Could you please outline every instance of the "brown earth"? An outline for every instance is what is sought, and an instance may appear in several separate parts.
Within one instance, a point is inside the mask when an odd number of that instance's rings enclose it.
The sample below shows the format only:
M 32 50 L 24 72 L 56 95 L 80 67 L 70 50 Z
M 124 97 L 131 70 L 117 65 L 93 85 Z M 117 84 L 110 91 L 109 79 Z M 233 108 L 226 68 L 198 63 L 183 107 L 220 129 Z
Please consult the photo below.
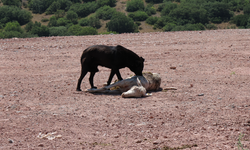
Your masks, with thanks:
M 249 90 L 250 84 L 250 30 L 215 30 L 215 31 L 143 33 L 131 34 L 87 36 L 55 37 L 50 37 L 23 39 L 0 39 L 0 149 L 105 149 L 109 150 L 114 149 L 118 150 L 123 149 L 135 150 L 142 149 L 167 149 L 167 146 L 172 148 L 193 149 L 221 150 L 238 149 L 239 141 L 245 149 L 250 149 L 250 94 Z M 175 91 L 165 90 L 152 93 L 151 97 L 125 99 L 118 95 L 95 95 L 88 93 L 76 91 L 77 80 L 80 75 L 80 57 L 83 49 L 95 44 L 115 45 L 120 44 L 130 49 L 145 58 L 145 64 L 144 71 L 160 73 L 162 80 L 161 87 L 164 89 L 168 87 L 177 87 Z M 100 72 L 96 74 L 94 81 L 96 86 L 100 86 L 107 81 L 110 70 L 99 66 Z M 62 136 L 53 140 L 37 138 L 40 133 L 45 134 L 57 131 L 56 135 Z M 121 70 L 121 74 L 125 78 L 133 74 L 128 68 Z M 87 75 L 83 80 L 82 89 L 90 88 Z

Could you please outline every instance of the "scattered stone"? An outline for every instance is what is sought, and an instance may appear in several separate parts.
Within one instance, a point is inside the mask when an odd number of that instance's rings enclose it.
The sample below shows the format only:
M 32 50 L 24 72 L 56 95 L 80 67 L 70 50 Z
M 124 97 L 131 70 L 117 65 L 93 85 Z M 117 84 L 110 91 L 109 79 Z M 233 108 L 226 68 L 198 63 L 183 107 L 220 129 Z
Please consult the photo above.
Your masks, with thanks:
M 204 96 L 204 93 L 200 93 L 202 94 L 198 94 L 197 96 Z
M 135 143 L 141 143 L 143 141 L 139 139 L 137 139 L 136 138 Z
M 38 147 L 43 147 L 45 146 L 41 143 L 42 144 L 38 144 Z
M 175 67 L 174 68 L 173 66 L 169 68 L 175 70 L 177 68 Z
M 177 90 L 177 88 L 173 87 L 166 87 L 168 88 L 164 88 L 163 91 L 170 90 Z
M 152 142 L 154 143 L 152 144 L 156 145 L 161 143 L 161 141 L 159 140 L 157 140 Z
M 8 141 L 9 143 L 13 143 L 15 142 L 11 139 L 9 139 Z

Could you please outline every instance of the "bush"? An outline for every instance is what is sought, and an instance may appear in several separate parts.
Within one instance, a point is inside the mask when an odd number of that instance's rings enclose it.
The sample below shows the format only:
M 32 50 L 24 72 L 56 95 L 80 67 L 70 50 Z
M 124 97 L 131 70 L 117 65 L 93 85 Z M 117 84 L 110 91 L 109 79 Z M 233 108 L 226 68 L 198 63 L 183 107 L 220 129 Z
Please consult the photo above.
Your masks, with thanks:
M 250 15 L 250 4 L 246 5 L 243 9 L 243 11 L 245 15 Z
M 107 23 L 108 32 L 109 31 L 114 31 L 118 33 L 134 32 L 138 31 L 138 27 L 135 25 L 133 20 L 125 15 L 125 14 L 120 12 L 116 12 L 112 17 L 110 21 L 110 22 Z
M 111 6 L 104 6 L 100 8 L 96 11 L 96 16 L 100 19 L 106 20 L 111 19 L 112 15 L 116 12 L 116 9 L 114 8 L 109 7 Z
M 46 11 L 47 16 L 49 14 L 53 14 L 54 13 L 61 8 L 61 5 L 59 1 L 54 1 L 49 7 Z
M 164 1 L 162 0 L 146 0 L 147 3 L 162 3 Z
M 6 24 L 4 23 L 6 23 L 14 20 L 19 22 L 20 25 L 23 25 L 27 23 L 31 20 L 32 16 L 32 14 L 26 10 L 21 10 L 20 8 L 13 6 L 1 6 L 0 9 L 0 23 Z
M 89 19 L 89 26 L 99 29 L 101 26 L 101 24 L 100 19 L 95 16 L 91 16 Z
M 49 36 L 49 28 L 46 26 L 40 24 L 42 23 L 38 22 L 35 22 L 35 24 L 33 24 L 32 29 L 31 28 L 30 33 L 35 34 L 37 34 L 39 37 L 44 36 Z
M 94 2 L 89 2 L 78 5 L 80 4 L 76 4 L 78 3 L 72 5 L 69 10 L 70 10 L 77 13 L 78 17 L 82 17 L 81 18 L 85 17 L 94 12 L 97 10 L 97 4 L 94 0 Z
M 139 10 L 143 11 L 145 7 L 144 4 L 145 3 L 141 0 L 130 0 L 132 1 L 127 1 L 126 8 L 127 6 L 126 11 L 131 12 L 133 12 Z
M 43 22 L 48 22 L 50 20 L 48 18 L 44 18 L 40 21 Z
M 70 35 L 67 30 L 67 28 L 63 26 L 58 26 L 60 27 L 53 27 L 49 28 L 49 29 L 50 34 L 48 35 L 53 36 L 66 36 Z
M 207 11 L 208 17 L 212 20 L 210 21 L 215 20 L 217 20 L 213 18 L 220 18 L 222 22 L 223 21 L 227 21 L 231 19 L 229 18 L 233 16 L 232 15 L 229 10 L 228 4 L 220 2 L 211 2 L 204 4 L 203 8 Z
M 1 0 L 0 2 L 2 2 L 4 6 L 5 5 L 16 6 L 20 8 L 21 8 L 22 2 L 19 0 Z
M 172 23 L 168 23 L 163 27 L 163 31 L 170 31 L 177 26 L 175 25 L 177 24 Z
M 175 3 L 167 2 L 169 3 L 165 3 L 160 11 L 161 11 L 161 16 L 165 16 L 170 14 L 169 13 L 173 10 L 177 8 L 177 4 Z
M 148 4 L 145 9 L 145 11 L 150 17 L 152 14 L 156 14 L 156 10 L 152 4 Z
M 87 18 L 83 18 L 79 20 L 79 25 L 84 26 L 88 26 L 89 24 L 89 19 Z
M 8 32 L 11 31 L 15 31 L 21 33 L 25 32 L 24 31 L 21 27 L 19 23 L 16 21 L 12 21 L 14 22 L 8 22 L 4 28 L 4 31 Z
M 101 35 L 114 34 L 118 34 L 118 33 L 114 31 L 110 31 L 108 32 L 107 30 L 106 32 L 98 33 Z
M 66 25 L 68 22 L 69 21 L 64 18 L 59 18 L 57 21 L 57 26 L 66 26 Z
M 158 18 L 159 17 L 150 17 L 146 19 L 146 23 L 151 24 L 149 25 L 153 25 L 157 22 Z
M 49 21 L 48 26 L 49 27 L 57 26 L 57 20 L 55 16 L 52 16 Z
M 214 30 L 218 29 L 217 26 L 216 26 L 213 24 L 207 24 L 206 27 L 208 30 Z
M 77 21 L 78 16 L 76 12 L 72 11 L 68 11 L 66 17 L 66 18 L 72 22 Z
M 183 26 L 176 26 L 170 31 L 185 31 L 185 27 Z
M 248 20 L 250 17 L 250 15 L 244 15 L 240 14 L 242 15 L 238 15 L 232 18 L 232 22 L 236 24 L 238 26 L 246 27 L 245 26 L 247 25 L 248 21 Z
M 19 37 L 23 34 L 17 31 L 5 31 L 1 33 L 0 34 L 0 38 L 8 38 Z
M 63 10 L 58 10 L 54 13 L 56 15 L 54 16 L 58 19 L 59 18 L 61 18 L 65 16 L 65 11 Z
M 135 21 L 145 21 L 148 17 L 147 13 L 142 11 L 138 11 L 134 12 L 128 14 L 130 15 L 127 15 Z
M 45 12 L 45 10 L 56 0 L 28 0 L 28 6 L 33 13 L 40 13 L 40 14 Z
M 160 29 L 164 27 L 165 26 L 165 22 L 163 17 L 162 17 L 160 18 L 159 18 L 155 24 L 154 23 L 155 28 L 159 28 Z
M 100 7 L 107 5 L 106 6 L 114 7 L 116 3 L 116 0 L 97 0 L 97 4 L 99 8 Z
M 74 25 L 70 27 L 69 27 L 68 31 L 70 34 L 79 36 L 80 35 L 96 35 L 98 34 L 96 29 L 92 27 L 82 27 L 79 25 Z

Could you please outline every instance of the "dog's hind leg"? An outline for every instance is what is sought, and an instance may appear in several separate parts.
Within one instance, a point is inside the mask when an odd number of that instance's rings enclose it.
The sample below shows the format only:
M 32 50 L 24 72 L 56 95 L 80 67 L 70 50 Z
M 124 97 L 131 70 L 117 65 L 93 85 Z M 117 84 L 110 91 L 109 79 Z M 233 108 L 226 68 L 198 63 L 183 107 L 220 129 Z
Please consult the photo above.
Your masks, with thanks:
M 119 69 L 116 70 L 116 75 L 119 81 L 123 80 L 123 77 L 122 79 L 121 75 L 119 71 Z
M 81 91 L 81 83 L 83 79 L 87 73 L 88 71 L 82 67 L 81 74 L 80 78 L 78 80 L 77 89 L 75 90 L 80 91 Z
M 89 79 L 89 84 L 90 82 L 91 88 L 97 89 L 95 88 L 98 88 L 94 86 L 93 79 L 96 72 L 91 72 Z

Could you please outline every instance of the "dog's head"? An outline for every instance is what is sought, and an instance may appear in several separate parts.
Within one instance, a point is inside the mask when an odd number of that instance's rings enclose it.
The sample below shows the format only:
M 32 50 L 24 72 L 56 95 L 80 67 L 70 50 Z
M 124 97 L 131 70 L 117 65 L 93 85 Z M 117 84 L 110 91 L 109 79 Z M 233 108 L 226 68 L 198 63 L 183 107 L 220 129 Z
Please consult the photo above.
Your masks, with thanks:
M 140 57 L 139 60 L 134 61 L 133 64 L 131 64 L 130 70 L 136 74 L 134 75 L 141 76 L 142 76 L 142 72 L 144 67 L 144 58 Z

